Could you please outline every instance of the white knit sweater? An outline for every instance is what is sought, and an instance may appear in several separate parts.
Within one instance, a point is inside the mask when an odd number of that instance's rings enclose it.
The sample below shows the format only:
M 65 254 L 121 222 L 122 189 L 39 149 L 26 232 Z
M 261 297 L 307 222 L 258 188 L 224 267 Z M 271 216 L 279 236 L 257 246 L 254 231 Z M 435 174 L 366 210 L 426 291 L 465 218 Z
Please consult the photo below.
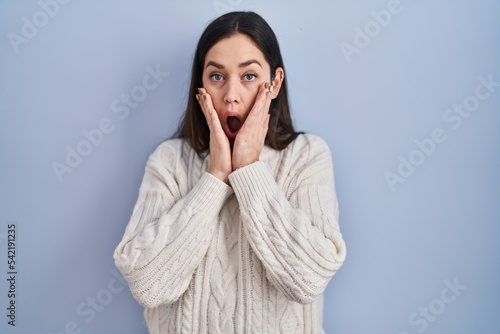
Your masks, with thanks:
M 333 169 L 329 148 L 323 140 L 313 135 L 301 135 L 282 152 L 264 146 L 259 161 L 230 173 L 228 185 L 208 173 L 209 156 L 201 159 L 185 140 L 173 139 L 162 143 L 149 158 L 136 205 L 123 237 L 114 254 L 115 263 L 126 279 L 134 296 L 145 308 L 145 317 L 150 333 L 322 333 L 323 292 L 330 279 L 343 263 L 345 256 L 345 246 L 338 225 L 338 205 L 334 186 Z

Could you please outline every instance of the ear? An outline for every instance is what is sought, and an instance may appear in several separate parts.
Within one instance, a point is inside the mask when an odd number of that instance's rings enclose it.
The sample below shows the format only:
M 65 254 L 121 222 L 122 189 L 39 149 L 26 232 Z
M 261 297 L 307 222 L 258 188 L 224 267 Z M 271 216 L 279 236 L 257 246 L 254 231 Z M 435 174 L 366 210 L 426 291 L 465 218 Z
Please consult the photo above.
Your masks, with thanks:
M 279 67 L 275 70 L 275 71 L 273 80 L 271 81 L 272 87 L 272 99 L 274 99 L 277 97 L 280 90 L 283 82 L 284 80 L 284 72 L 283 68 Z

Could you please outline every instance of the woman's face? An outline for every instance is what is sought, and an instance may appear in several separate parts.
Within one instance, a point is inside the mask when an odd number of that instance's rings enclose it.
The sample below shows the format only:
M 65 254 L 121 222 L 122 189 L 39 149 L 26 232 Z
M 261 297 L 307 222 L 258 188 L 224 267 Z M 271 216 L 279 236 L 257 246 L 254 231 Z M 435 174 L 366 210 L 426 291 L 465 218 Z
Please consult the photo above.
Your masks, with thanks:
M 243 123 L 254 104 L 259 87 L 265 82 L 270 82 L 270 67 L 263 54 L 246 34 L 237 34 L 228 38 L 224 38 L 211 47 L 206 56 L 202 76 L 203 87 L 211 97 L 223 129 L 228 137 L 233 136 L 228 123 L 228 117 L 232 121 L 237 118 Z

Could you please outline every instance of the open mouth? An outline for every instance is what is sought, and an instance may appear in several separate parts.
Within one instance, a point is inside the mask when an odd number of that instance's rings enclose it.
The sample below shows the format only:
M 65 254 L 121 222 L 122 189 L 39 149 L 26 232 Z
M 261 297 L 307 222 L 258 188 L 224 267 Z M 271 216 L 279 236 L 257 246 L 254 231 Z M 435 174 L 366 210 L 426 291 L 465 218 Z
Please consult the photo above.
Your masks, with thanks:
M 229 116 L 228 118 L 227 116 L 227 123 L 228 127 L 231 132 L 236 132 L 241 128 L 242 124 L 241 120 L 237 117 L 233 116 Z
M 228 115 L 226 119 L 226 123 L 224 127 L 225 129 L 226 134 L 229 139 L 235 139 L 236 136 L 238 132 L 241 128 L 243 124 L 242 120 L 238 114 L 233 113 L 233 115 Z

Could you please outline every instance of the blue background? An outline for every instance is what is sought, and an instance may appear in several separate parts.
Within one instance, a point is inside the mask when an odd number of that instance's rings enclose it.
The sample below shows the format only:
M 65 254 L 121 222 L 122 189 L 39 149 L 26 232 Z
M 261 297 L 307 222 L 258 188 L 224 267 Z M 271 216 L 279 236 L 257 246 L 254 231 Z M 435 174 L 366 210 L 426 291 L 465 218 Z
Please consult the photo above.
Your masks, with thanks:
M 500 122 L 500 87 L 496 87 L 459 123 L 444 120 L 455 104 L 471 103 L 480 77 L 500 82 L 500 0 L 458 1 L 401 0 L 396 11 L 380 25 L 374 18 L 393 6 L 390 1 L 260 1 L 230 0 L 177 2 L 163 1 L 74 1 L 52 7 L 51 16 L 43 13 L 43 5 L 53 0 L 32 1 L 0 1 L 0 241 L 1 293 L 0 332 L 5 333 L 147 333 L 141 308 L 118 279 L 112 256 L 132 212 L 148 155 L 174 131 L 185 106 L 191 60 L 198 38 L 208 22 L 228 10 L 256 10 L 270 23 L 278 36 L 284 57 L 296 128 L 320 135 L 329 143 L 334 159 L 342 229 L 347 245 L 347 261 L 328 286 L 325 297 L 324 326 L 327 333 L 500 333 L 500 201 Z M 17 228 L 17 327 L 7 326 L 6 243 L 7 225 L 14 222 Z M 111 109 L 112 102 L 140 86 L 150 67 L 169 74 L 125 117 Z M 58 178 L 52 164 L 65 162 L 68 146 L 72 149 L 86 139 L 82 131 L 96 129 L 107 118 L 114 130 L 97 139 L 76 167 Z M 391 188 L 385 173 L 397 174 L 401 159 L 411 159 L 419 166 Z M 426 141 L 438 127 L 445 141 L 428 146 L 428 155 L 421 153 L 415 141 Z M 358 50 L 349 56 L 341 50 L 347 43 Z M 26 22 L 38 22 L 37 32 L 24 27 Z M 358 36 L 366 28 L 372 37 Z M 447 285 L 459 284 L 455 294 Z

